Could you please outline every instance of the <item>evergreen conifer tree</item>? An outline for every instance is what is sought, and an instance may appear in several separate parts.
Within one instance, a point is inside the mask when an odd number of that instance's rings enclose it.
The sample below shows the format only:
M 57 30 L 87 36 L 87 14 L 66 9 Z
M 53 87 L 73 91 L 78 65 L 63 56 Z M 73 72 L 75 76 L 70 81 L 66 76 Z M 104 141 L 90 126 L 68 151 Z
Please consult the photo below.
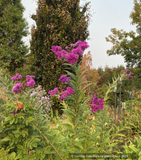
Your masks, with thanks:
M 36 78 L 36 82 L 43 86 L 44 89 L 48 92 L 48 91 L 60 86 L 61 84 L 58 79 L 59 79 L 61 75 L 66 74 L 66 72 L 64 72 L 64 66 L 61 65 L 64 63 L 64 60 L 57 60 L 57 58 L 55 54 L 50 50 L 53 45 L 57 45 L 62 47 L 64 50 L 66 46 L 70 46 L 71 43 L 75 43 L 79 40 L 84 41 L 89 37 L 88 27 L 90 14 L 87 12 L 88 10 L 89 3 L 86 3 L 82 8 L 80 7 L 79 0 L 38 0 L 38 7 L 36 15 L 32 15 L 32 19 L 36 21 L 36 26 L 33 26 L 31 32 L 32 37 L 31 42 L 31 58 L 33 58 L 32 68 L 31 68 Z M 82 57 L 78 60 L 81 61 Z
M 21 0 L 0 0 L 0 67 L 6 68 L 11 72 L 13 72 L 18 68 L 22 67 L 24 62 L 26 61 L 26 55 L 28 52 L 28 48 L 24 43 L 22 40 L 23 36 L 27 36 L 28 33 L 27 28 L 28 30 L 27 23 L 23 17 L 23 13 L 24 9 L 23 5 L 21 4 Z

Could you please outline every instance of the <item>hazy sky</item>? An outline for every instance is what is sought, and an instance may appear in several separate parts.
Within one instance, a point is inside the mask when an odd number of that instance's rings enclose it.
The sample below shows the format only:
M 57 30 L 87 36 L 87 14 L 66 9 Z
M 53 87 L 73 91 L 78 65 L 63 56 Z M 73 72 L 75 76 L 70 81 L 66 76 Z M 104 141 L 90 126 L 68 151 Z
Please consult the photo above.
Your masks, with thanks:
M 90 40 L 86 40 L 90 47 L 83 53 L 88 53 L 86 52 L 91 51 L 93 68 L 97 68 L 101 66 L 103 68 L 107 65 L 110 67 L 117 67 L 118 65 L 122 65 L 126 66 L 126 63 L 124 63 L 124 59 L 122 56 L 118 55 L 108 56 L 106 52 L 106 51 L 112 47 L 112 45 L 110 42 L 106 42 L 105 37 L 107 37 L 111 34 L 110 30 L 112 29 L 110 28 L 115 28 L 119 30 L 123 29 L 126 31 L 132 31 L 130 30 L 136 31 L 136 27 L 130 24 L 131 23 L 131 19 L 129 17 L 130 14 L 133 9 L 134 1 L 132 0 L 86 0 L 86 2 L 91 2 L 91 9 L 90 9 L 92 14 L 91 21 L 89 27 L 90 37 L 89 35 Z M 27 21 L 29 25 L 29 33 L 32 25 L 33 23 L 35 26 L 35 22 L 30 18 L 31 14 L 36 13 L 37 4 L 36 1 L 38 0 L 21 0 L 23 5 L 25 8 L 24 17 Z M 30 36 L 23 38 L 27 45 L 28 43 L 29 45 Z M 84 4 L 85 0 L 81 0 L 81 4 Z

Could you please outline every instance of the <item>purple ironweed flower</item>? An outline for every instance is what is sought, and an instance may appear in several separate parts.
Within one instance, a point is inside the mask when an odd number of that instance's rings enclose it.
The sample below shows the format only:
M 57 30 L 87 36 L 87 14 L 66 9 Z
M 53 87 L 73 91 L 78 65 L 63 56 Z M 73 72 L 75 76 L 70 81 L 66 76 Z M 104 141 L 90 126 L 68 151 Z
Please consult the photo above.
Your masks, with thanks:
M 52 97 L 54 94 L 53 90 L 51 90 L 47 93 L 50 94 Z
M 71 44 L 71 47 L 76 47 L 77 46 L 83 50 L 88 48 L 89 46 L 86 41 L 83 42 L 80 40 L 78 41 L 74 44 Z
M 67 51 L 63 50 L 61 52 L 61 57 L 66 59 L 66 57 L 68 53 Z
M 32 79 L 36 77 L 34 76 L 33 76 L 27 75 L 26 78 L 28 88 L 30 86 L 31 87 L 35 85 L 35 81 Z
M 51 51 L 55 53 L 58 51 L 60 51 L 62 48 L 59 46 L 54 46 L 56 45 L 52 46 L 52 47 Z
M 52 97 L 53 95 L 58 93 L 58 88 L 54 88 L 54 90 L 51 90 L 47 93 L 50 94 Z
M 89 46 L 87 43 L 88 42 L 84 42 L 80 44 L 79 43 L 79 47 L 83 50 L 87 49 Z
M 67 87 L 67 93 L 66 91 L 67 95 L 74 94 L 75 92 L 75 90 L 70 87 Z
M 61 91 L 62 96 L 60 96 L 59 100 L 62 101 L 64 100 L 62 99 L 65 99 L 68 94 L 69 97 L 70 94 L 74 94 L 75 92 L 75 90 L 70 87 L 67 87 L 67 90 L 62 92 Z
M 76 63 L 79 57 L 79 55 L 78 54 L 70 53 L 68 54 L 67 54 L 66 58 L 68 63 L 72 64 Z
M 104 104 L 103 106 L 104 100 L 102 98 L 98 100 L 98 98 L 96 94 L 95 94 L 92 100 L 88 102 L 90 103 L 88 104 L 93 104 L 92 108 L 91 106 L 91 111 L 94 112 L 98 111 L 99 110 L 103 110 L 104 108 Z
M 15 92 L 20 93 L 22 85 L 21 83 L 17 83 L 13 88 L 12 92 L 14 93 Z
M 83 50 L 79 47 L 75 48 L 77 49 L 72 49 L 72 53 L 76 54 L 81 55 L 83 54 Z
M 54 88 L 54 94 L 57 94 L 58 92 L 58 88 Z
M 89 47 L 89 45 L 85 41 L 83 42 L 79 40 L 79 42 L 78 40 L 75 44 L 71 44 L 71 47 L 76 47 L 78 48 L 73 49 L 72 50 L 69 54 L 67 51 L 63 50 L 62 49 L 60 46 L 52 46 L 52 47 L 51 51 L 55 53 L 57 55 L 57 59 L 59 60 L 63 58 L 66 59 L 67 62 L 71 64 L 73 64 L 77 62 L 80 54 L 81 55 L 83 54 L 83 50 Z M 66 49 L 72 49 L 70 48 L 66 46 Z
M 34 78 L 36 77 L 34 76 L 27 75 L 26 78 L 27 81 L 29 81 Z
M 126 77 L 126 79 L 132 79 L 134 74 L 135 73 L 133 73 L 128 69 L 124 70 L 122 70 L 122 71 Z
M 71 44 L 71 47 L 75 47 L 79 45 L 79 44 L 83 42 L 80 40 L 78 41 L 74 44 Z
M 66 98 L 66 94 L 64 93 L 60 98 L 59 96 L 59 100 L 62 101 Z
M 27 86 L 29 87 L 30 86 L 31 87 L 35 85 L 35 82 L 32 78 L 31 80 L 27 82 Z
M 20 111 L 18 109 L 15 113 L 15 108 L 12 112 L 12 114 L 16 114 Z
M 69 79 L 71 79 L 71 77 L 67 77 L 67 75 L 63 75 L 59 78 L 59 82 L 60 81 L 63 83 L 68 82 L 66 83 L 70 83 Z
M 3 99 L 1 98 L 0 98 L 1 101 Z
M 94 112 L 98 111 L 99 109 L 99 107 L 95 104 L 91 107 L 91 111 Z
M 22 78 L 21 74 L 20 76 L 18 72 L 15 77 L 14 75 L 11 79 L 11 81 L 18 80 L 20 80 Z

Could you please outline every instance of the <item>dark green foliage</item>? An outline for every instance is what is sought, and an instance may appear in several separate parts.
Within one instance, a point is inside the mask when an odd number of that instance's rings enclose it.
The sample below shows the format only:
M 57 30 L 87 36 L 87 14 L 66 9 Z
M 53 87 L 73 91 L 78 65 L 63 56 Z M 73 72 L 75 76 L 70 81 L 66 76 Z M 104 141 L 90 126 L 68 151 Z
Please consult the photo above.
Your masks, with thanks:
M 56 110 L 58 110 L 58 114 L 59 116 L 62 115 L 63 111 L 61 110 L 64 108 L 62 104 L 61 106 L 59 99 L 55 96 L 50 100 L 52 100 L 54 104 L 52 105 L 53 115 L 56 116 Z
M 88 30 L 89 19 L 89 15 L 86 11 L 88 10 L 88 3 L 85 4 L 84 7 L 80 7 L 79 4 L 79 0 L 74 0 L 68 1 L 64 0 L 62 1 L 58 0 L 52 1 L 38 0 L 38 7 L 36 15 L 32 15 L 32 19 L 35 20 L 37 27 L 33 26 L 32 30 L 31 31 L 32 36 L 31 45 L 31 53 L 30 55 L 33 60 L 31 69 L 33 72 L 35 76 L 35 81 L 43 87 L 46 91 L 48 94 L 48 91 L 60 86 L 61 84 L 58 79 L 61 77 L 59 76 L 66 74 L 65 70 L 64 72 L 65 67 L 61 65 L 66 61 L 64 60 L 58 60 L 56 55 L 50 50 L 53 45 L 57 45 L 62 47 L 64 50 L 66 46 L 70 46 L 71 43 L 75 43 L 79 40 L 83 41 L 87 39 L 89 35 Z M 81 61 L 82 57 L 80 57 L 79 62 Z
M 27 23 L 23 17 L 23 14 L 24 8 L 21 3 L 21 0 L 0 0 L 0 67 L 7 68 L 11 72 L 13 72 L 18 68 L 22 67 L 24 63 L 26 60 L 26 54 L 28 53 L 28 49 L 27 47 L 22 40 L 22 38 L 28 34 L 27 29 Z

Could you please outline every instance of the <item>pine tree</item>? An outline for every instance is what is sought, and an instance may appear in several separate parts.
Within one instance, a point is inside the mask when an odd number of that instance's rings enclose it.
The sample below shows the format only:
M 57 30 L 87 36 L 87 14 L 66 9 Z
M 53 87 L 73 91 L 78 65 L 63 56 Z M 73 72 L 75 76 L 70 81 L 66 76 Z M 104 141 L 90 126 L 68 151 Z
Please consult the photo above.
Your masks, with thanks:
M 61 65 L 64 63 L 64 60 L 57 60 L 57 59 L 56 55 L 52 52 L 51 51 L 51 47 L 54 45 L 61 46 L 64 50 L 66 46 L 70 46 L 71 43 L 75 43 L 79 40 L 83 41 L 87 39 L 89 35 L 88 30 L 89 19 L 89 15 L 87 12 L 89 3 L 86 3 L 84 7 L 81 8 L 79 5 L 79 0 L 38 0 L 38 7 L 36 15 L 32 15 L 32 19 L 36 21 L 36 26 L 37 27 L 33 26 L 31 31 L 32 36 L 31 45 L 31 57 L 33 57 L 32 70 L 33 71 L 36 78 L 37 79 L 35 79 L 38 84 L 42 85 L 44 89 L 48 92 L 50 90 L 60 86 L 61 84 L 62 83 L 57 80 L 59 79 L 61 75 L 66 74 L 66 72 L 64 72 L 64 66 Z M 79 63 L 81 61 L 82 57 L 79 59 Z
M 23 13 L 24 9 L 23 5 L 21 4 L 21 0 L 0 0 L 0 67 L 6 68 L 11 72 L 13 72 L 18 68 L 22 67 L 24 63 L 26 60 L 26 55 L 28 52 L 28 48 L 24 43 L 22 40 L 22 38 L 28 34 L 27 28 L 27 23 L 23 17 Z

